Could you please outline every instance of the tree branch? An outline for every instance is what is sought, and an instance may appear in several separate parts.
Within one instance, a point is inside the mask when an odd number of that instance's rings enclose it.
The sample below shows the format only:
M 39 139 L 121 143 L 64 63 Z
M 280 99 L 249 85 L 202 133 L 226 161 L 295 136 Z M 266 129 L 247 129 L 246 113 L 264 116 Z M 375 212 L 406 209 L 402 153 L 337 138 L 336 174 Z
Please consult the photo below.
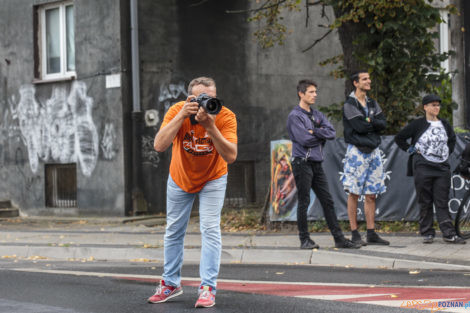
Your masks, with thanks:
M 321 37 L 315 40 L 313 44 L 312 44 L 308 47 L 301 52 L 305 52 L 311 49 L 312 48 L 318 43 L 330 34 L 333 30 L 331 29 L 327 32 Z
M 305 1 L 306 5 L 306 21 L 305 25 L 306 29 L 308 27 L 309 15 L 309 0 L 307 0 Z
M 307 0 L 307 6 L 314 6 L 316 5 L 323 4 L 323 0 L 315 1 L 312 2 L 312 0 Z
M 200 2 L 193 4 L 189 5 L 189 7 L 193 7 L 198 6 L 204 4 L 204 3 L 210 1 L 208 0 L 201 0 Z
M 323 17 L 321 18 L 326 17 L 326 18 L 329 22 L 329 19 L 327 15 L 326 14 L 325 8 L 326 6 L 324 3 L 322 7 L 322 12 L 321 17 Z
M 242 10 L 226 10 L 225 12 L 229 14 L 247 13 L 252 12 L 256 12 L 272 8 L 277 6 L 284 2 L 286 2 L 286 0 L 280 0 L 278 1 L 274 4 L 267 6 L 265 5 L 270 1 L 268 0 L 262 5 L 262 6 L 256 9 Z M 208 0 L 204 0 L 202 1 L 206 1 Z

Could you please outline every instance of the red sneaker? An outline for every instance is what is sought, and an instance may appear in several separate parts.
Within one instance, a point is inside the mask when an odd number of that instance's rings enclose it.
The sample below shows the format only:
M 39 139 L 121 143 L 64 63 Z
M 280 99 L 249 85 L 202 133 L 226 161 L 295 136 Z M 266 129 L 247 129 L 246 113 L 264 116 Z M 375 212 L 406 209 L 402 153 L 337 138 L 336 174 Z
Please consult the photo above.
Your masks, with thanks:
M 148 297 L 148 302 L 153 303 L 161 303 L 165 302 L 170 299 L 180 295 L 183 294 L 183 290 L 182 290 L 181 286 L 177 287 L 169 286 L 165 285 L 165 284 L 164 280 L 161 280 L 160 284 L 157 288 L 155 294 L 149 298 Z
M 199 295 L 199 297 L 195 305 L 196 308 L 201 307 L 206 308 L 211 307 L 215 305 L 215 295 L 212 291 L 212 287 L 207 286 L 203 286 L 201 287 L 202 291 Z

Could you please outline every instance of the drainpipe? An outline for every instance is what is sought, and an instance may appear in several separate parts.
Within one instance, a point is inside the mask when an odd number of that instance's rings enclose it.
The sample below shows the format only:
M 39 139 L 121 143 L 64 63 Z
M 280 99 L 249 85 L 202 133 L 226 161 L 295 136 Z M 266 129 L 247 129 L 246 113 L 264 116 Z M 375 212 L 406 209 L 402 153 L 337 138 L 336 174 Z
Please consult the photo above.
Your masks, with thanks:
M 142 181 L 141 142 L 142 144 L 143 120 L 143 115 L 141 110 L 140 97 L 140 77 L 139 54 L 138 31 L 138 5 L 137 0 L 130 0 L 131 46 L 132 78 L 132 89 L 133 99 L 132 104 L 133 106 L 132 115 L 132 197 L 133 215 L 141 215 L 147 213 L 147 203 L 143 194 Z

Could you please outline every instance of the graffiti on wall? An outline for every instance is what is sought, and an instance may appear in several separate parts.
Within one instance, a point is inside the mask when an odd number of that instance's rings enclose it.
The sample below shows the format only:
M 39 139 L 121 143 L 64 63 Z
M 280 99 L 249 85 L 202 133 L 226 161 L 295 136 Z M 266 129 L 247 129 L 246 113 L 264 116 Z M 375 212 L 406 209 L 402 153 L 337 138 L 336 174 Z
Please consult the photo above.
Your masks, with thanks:
M 9 140 L 14 141 L 21 142 L 20 135 L 21 135 L 18 123 L 17 122 L 16 106 L 17 100 L 14 95 L 4 101 L 0 101 L 0 107 L 4 109 L 0 123 L 0 141 L 2 144 Z
M 175 84 L 169 83 L 171 84 L 164 84 L 160 86 L 160 91 L 158 99 L 159 104 L 163 104 L 165 113 L 171 105 L 178 101 L 185 99 L 188 95 L 184 82 L 181 81 Z
M 115 128 L 113 123 L 106 123 L 104 127 L 104 129 L 101 142 L 101 148 L 103 157 L 107 160 L 111 160 L 115 158 L 117 154 L 116 140 L 117 138 Z
M 160 160 L 159 154 L 154 148 L 154 138 L 151 136 L 143 136 L 142 139 L 142 156 L 143 164 L 146 164 L 151 166 L 157 169 L 160 162 Z
M 185 82 L 181 81 L 177 83 L 162 84 L 159 89 L 158 104 L 159 108 L 163 107 L 165 113 L 170 107 L 170 106 L 179 101 L 185 100 L 188 95 Z M 141 149 L 142 155 L 142 163 L 145 165 L 149 165 L 157 169 L 161 160 L 158 152 L 154 148 L 154 134 L 151 135 L 144 135 L 142 138 L 142 145 Z M 158 116 L 159 110 L 148 110 L 152 114 L 157 114 L 157 116 L 152 116 L 152 119 L 160 121 L 164 120 Z
M 19 99 L 15 108 L 14 102 L 10 107 L 12 119 L 16 121 L 20 137 L 27 149 L 27 156 L 32 172 L 37 173 L 40 161 L 53 161 L 61 163 L 79 163 L 82 173 L 86 176 L 90 176 L 95 168 L 98 157 L 99 147 L 98 134 L 92 116 L 93 99 L 87 95 L 86 83 L 74 81 L 68 93 L 64 85 L 54 86 L 50 98 L 41 103 L 36 99 L 36 88 L 32 85 L 23 85 L 19 90 Z M 2 129 L 7 131 L 9 137 L 15 130 L 13 121 L 3 122 Z

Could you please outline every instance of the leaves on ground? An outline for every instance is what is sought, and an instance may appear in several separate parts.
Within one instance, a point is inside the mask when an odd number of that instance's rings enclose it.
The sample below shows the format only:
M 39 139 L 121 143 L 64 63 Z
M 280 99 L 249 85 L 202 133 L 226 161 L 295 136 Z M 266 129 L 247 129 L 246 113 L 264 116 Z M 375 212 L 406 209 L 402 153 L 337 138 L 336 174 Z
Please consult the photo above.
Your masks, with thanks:
M 224 209 L 222 212 L 221 221 L 221 225 L 222 231 L 226 232 L 251 231 L 260 231 L 266 229 L 265 225 L 260 224 L 260 210 L 242 209 L 237 210 L 235 209 Z

